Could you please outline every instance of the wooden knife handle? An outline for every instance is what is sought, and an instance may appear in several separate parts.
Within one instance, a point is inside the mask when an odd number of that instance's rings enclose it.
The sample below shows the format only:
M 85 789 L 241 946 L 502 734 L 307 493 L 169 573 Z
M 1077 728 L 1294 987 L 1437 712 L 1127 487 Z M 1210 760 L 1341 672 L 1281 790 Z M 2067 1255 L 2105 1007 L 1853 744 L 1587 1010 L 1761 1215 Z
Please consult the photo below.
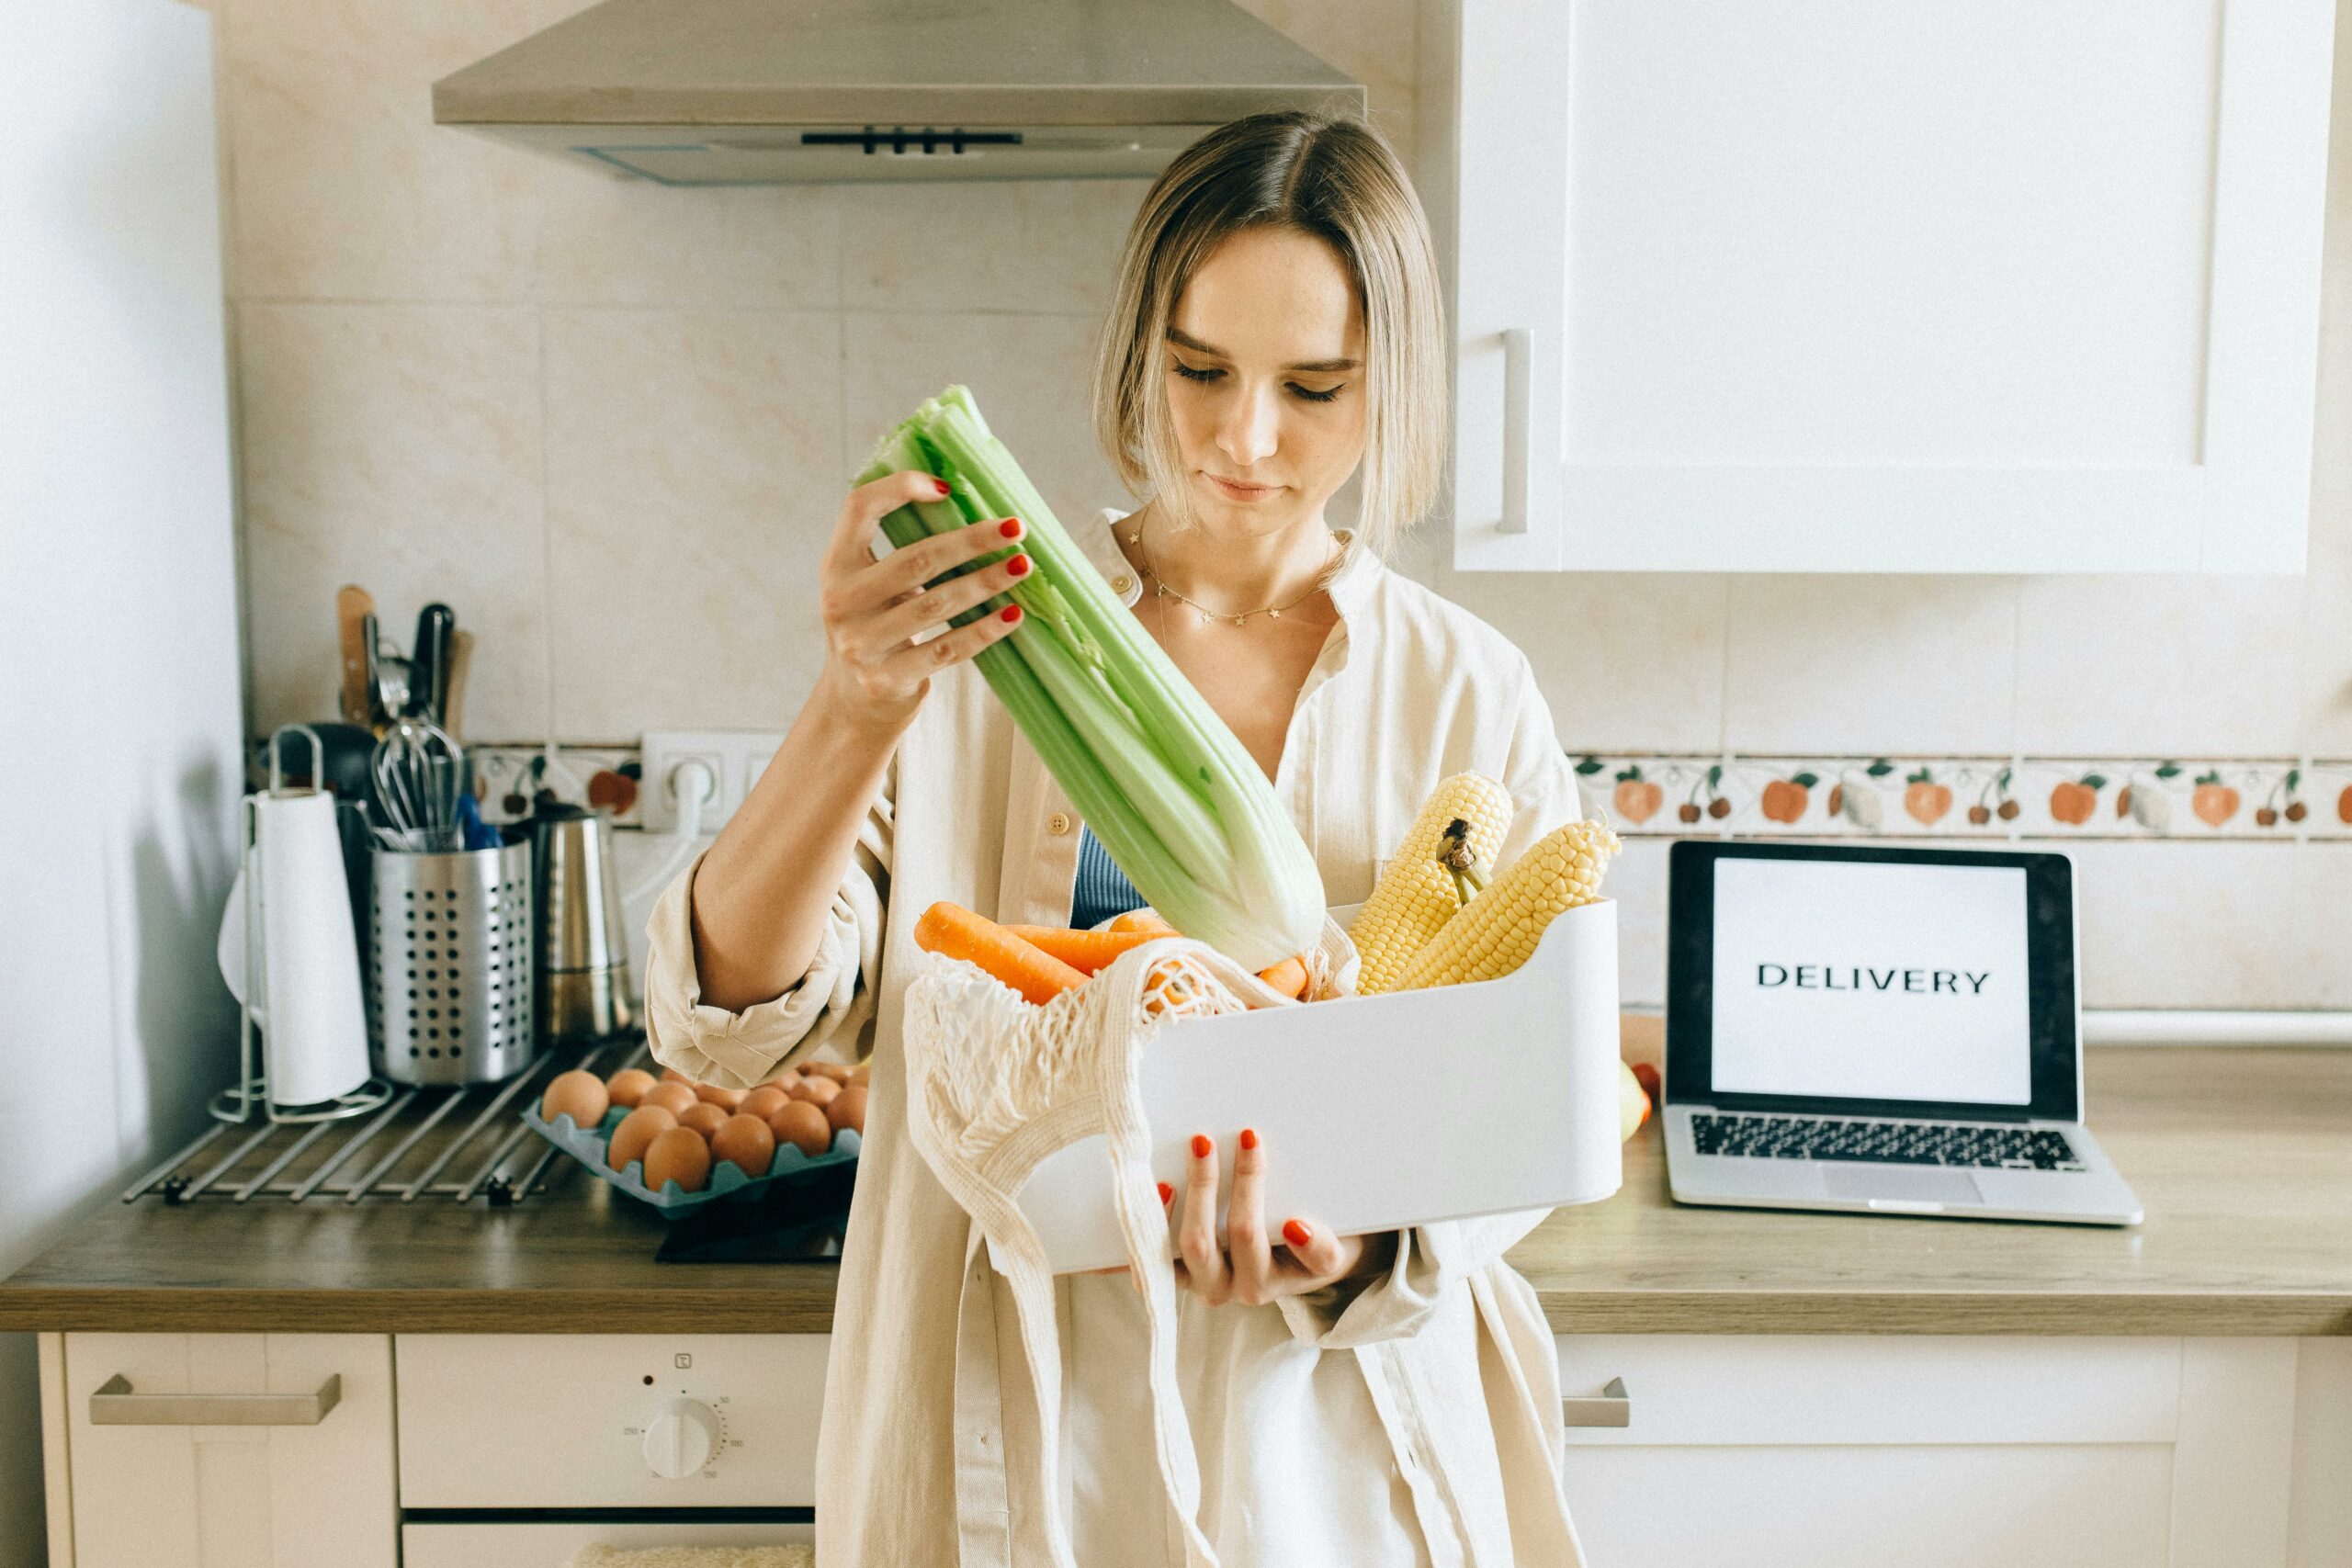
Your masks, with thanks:
M 341 669 L 338 706 L 344 722 L 370 727 L 373 707 L 365 626 L 375 609 L 371 593 L 357 585 L 345 585 L 337 592 L 336 601 Z
M 447 690 L 440 727 L 454 739 L 463 742 L 463 708 L 465 689 L 474 641 L 474 633 L 459 626 L 451 632 L 446 671 L 442 683 Z

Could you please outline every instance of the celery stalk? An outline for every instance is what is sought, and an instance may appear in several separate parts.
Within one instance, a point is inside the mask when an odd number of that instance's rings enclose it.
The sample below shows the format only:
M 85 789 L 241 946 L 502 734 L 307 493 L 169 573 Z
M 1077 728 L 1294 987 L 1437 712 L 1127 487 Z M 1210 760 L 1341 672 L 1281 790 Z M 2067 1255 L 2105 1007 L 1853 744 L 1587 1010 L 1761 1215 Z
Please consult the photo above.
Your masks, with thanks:
M 1035 570 L 1007 593 L 957 619 L 991 613 L 1008 598 L 1025 611 L 1023 625 L 978 657 L 978 669 L 1110 854 L 1153 908 L 1178 928 L 1257 969 L 1306 951 L 1317 937 L 1324 915 L 1324 893 L 1312 858 L 1255 761 L 1112 592 L 981 416 L 967 389 L 952 386 L 884 436 L 857 484 L 907 468 L 933 473 L 949 484 L 948 497 L 899 509 L 882 520 L 883 533 L 897 547 L 989 517 L 1020 516 Z

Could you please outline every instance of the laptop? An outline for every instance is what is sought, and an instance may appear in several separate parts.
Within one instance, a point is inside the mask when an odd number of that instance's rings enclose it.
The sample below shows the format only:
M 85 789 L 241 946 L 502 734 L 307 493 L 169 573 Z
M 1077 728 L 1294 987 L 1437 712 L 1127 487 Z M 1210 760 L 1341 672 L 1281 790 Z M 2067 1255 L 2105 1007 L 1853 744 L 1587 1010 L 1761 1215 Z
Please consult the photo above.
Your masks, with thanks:
M 2083 1123 L 2073 867 L 2064 853 L 1679 840 L 1670 849 L 1664 1134 L 1672 1196 L 1683 1203 L 2121 1224 L 2138 1224 L 2143 1210 Z

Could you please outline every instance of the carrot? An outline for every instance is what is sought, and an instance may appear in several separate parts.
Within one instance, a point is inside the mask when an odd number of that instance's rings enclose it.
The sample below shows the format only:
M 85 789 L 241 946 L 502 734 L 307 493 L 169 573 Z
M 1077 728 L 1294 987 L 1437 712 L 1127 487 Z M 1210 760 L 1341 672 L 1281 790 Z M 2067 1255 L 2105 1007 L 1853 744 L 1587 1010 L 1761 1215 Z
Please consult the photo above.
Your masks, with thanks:
M 1108 929 L 1114 932 L 1149 931 L 1157 935 L 1179 934 L 1173 926 L 1147 907 L 1125 912 L 1115 917 L 1110 921 Z
M 1091 976 L 1104 968 L 1127 950 L 1169 934 L 1164 932 L 1144 931 L 1094 931 L 1015 924 L 1005 929 L 1053 956 Z
M 1060 992 L 1084 984 L 1088 976 L 993 921 L 952 903 L 942 901 L 932 904 L 919 919 L 914 933 L 917 945 L 926 951 L 973 963 L 1033 1002 L 1043 1004 Z
M 1294 956 L 1261 972 L 1258 977 L 1279 994 L 1296 999 L 1303 996 L 1308 982 L 1308 971 L 1302 956 Z

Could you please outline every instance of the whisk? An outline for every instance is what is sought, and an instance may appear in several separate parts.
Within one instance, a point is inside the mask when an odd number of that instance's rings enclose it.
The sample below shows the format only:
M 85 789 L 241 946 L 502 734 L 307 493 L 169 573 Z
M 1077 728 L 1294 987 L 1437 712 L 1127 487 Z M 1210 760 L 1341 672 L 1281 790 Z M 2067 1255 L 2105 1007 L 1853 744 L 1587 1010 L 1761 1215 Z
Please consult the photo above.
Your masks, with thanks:
M 447 732 L 429 721 L 404 717 L 396 721 L 377 746 L 371 764 L 377 797 L 388 824 L 376 827 L 377 838 L 389 848 L 412 852 L 455 852 L 464 847 L 458 799 L 466 788 L 462 750 Z

